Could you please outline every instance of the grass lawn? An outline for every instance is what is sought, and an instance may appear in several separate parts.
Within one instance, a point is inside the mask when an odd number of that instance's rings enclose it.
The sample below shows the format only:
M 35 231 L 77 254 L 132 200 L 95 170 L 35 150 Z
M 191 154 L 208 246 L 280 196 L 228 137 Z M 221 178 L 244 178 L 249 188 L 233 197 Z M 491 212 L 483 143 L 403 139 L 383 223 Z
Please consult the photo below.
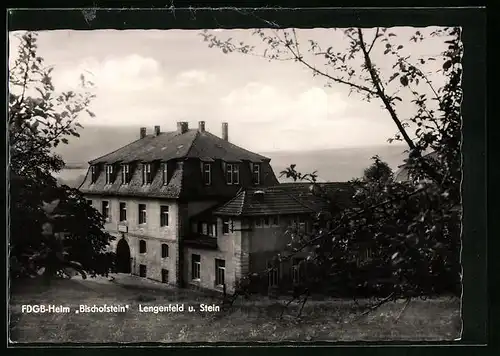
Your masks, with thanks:
M 130 342 L 157 342 L 174 343 L 178 342 L 311 341 L 360 341 L 393 340 L 425 341 L 452 340 L 460 337 L 461 321 L 459 300 L 455 298 L 444 298 L 412 301 L 402 313 L 404 302 L 389 303 L 361 318 L 359 312 L 354 312 L 353 301 L 341 300 L 313 301 L 306 303 L 300 321 L 295 317 L 300 305 L 293 303 L 280 321 L 282 302 L 265 299 L 247 301 L 239 300 L 229 310 L 217 312 L 185 312 L 145 313 L 139 311 L 139 306 L 153 306 L 181 303 L 186 308 L 190 305 L 198 309 L 201 303 L 220 305 L 222 300 L 191 291 L 179 290 L 148 282 L 133 283 L 117 282 L 112 283 L 105 280 L 72 280 L 55 280 L 49 287 L 36 283 L 12 287 L 10 305 L 10 339 L 14 342 Z M 128 311 L 121 313 L 75 313 L 80 305 L 104 305 L 129 305 Z M 71 313 L 44 313 L 34 314 L 22 313 L 22 305 L 64 305 L 71 308 Z

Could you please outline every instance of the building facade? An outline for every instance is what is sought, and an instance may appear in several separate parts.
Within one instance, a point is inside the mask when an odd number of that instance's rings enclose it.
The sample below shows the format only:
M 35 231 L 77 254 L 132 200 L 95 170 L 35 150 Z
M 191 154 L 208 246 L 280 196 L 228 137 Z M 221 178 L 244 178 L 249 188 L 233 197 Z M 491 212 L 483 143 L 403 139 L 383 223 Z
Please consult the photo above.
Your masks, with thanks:
M 110 247 L 116 254 L 117 272 L 127 273 L 183 287 L 190 286 L 214 290 L 233 290 L 238 279 L 251 272 L 265 269 L 273 255 L 284 248 L 289 240 L 286 233 L 290 225 L 296 225 L 311 230 L 311 215 L 325 208 L 325 202 L 314 198 L 306 184 L 279 184 L 271 167 L 269 158 L 248 151 L 229 142 L 227 122 L 222 124 L 222 138 L 205 131 L 205 122 L 200 122 L 197 129 L 189 129 L 187 122 L 179 122 L 175 132 L 161 132 L 158 125 L 150 135 L 141 127 L 139 139 L 117 150 L 89 162 L 90 168 L 80 188 L 92 206 L 106 217 L 105 229 L 116 238 Z

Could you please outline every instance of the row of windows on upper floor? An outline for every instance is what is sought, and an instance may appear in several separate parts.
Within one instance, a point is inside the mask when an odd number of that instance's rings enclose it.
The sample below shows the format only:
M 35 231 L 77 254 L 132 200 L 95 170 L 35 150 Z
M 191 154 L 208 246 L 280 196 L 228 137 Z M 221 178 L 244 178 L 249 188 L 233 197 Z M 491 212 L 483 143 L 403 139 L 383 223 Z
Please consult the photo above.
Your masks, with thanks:
M 160 205 L 160 226 L 165 227 L 169 226 L 169 206 L 165 205 Z M 147 224 L 147 204 L 138 204 L 137 217 L 138 224 Z M 109 201 L 103 200 L 101 203 L 101 213 L 108 223 L 112 218 L 111 214 L 110 203 Z M 124 202 L 119 202 L 119 222 L 126 222 L 128 214 L 127 209 L 127 204 Z M 88 205 L 93 205 L 93 200 L 88 200 Z
M 280 215 L 272 215 L 268 216 L 258 217 L 247 221 L 252 227 L 259 228 L 280 227 Z M 217 222 L 192 222 L 192 232 L 214 237 L 217 237 Z M 307 220 L 300 216 L 288 217 L 286 222 L 287 226 L 304 228 L 306 232 L 310 232 L 312 227 Z M 146 224 L 148 220 L 147 204 L 138 204 L 137 215 L 137 220 L 139 225 Z M 169 206 L 165 205 L 160 205 L 160 226 L 165 227 L 169 226 Z M 111 221 L 111 215 L 110 202 L 106 200 L 101 202 L 101 213 L 108 223 Z M 225 235 L 233 231 L 233 221 L 227 217 L 222 217 L 222 233 Z M 119 202 L 119 222 L 126 222 L 128 214 L 127 209 L 127 204 L 124 202 Z M 93 205 L 93 200 L 88 200 L 88 205 Z
M 240 164 L 236 163 L 224 163 L 223 166 L 227 185 L 240 185 Z M 143 163 L 138 167 L 141 169 L 143 185 L 151 184 L 155 175 L 155 166 L 150 163 Z M 203 181 L 203 185 L 212 185 L 212 163 L 206 162 L 202 162 L 201 166 Z M 112 184 L 116 181 L 117 174 L 115 165 L 109 164 L 105 164 L 105 180 L 106 184 Z M 131 179 L 131 164 L 121 164 L 121 184 L 128 184 Z M 261 168 L 259 163 L 251 163 L 252 180 L 253 184 L 258 185 L 260 184 L 261 174 Z M 167 185 L 169 181 L 168 168 L 168 163 L 165 162 L 160 165 L 159 169 L 161 172 L 163 185 Z M 94 184 L 97 180 L 99 174 L 97 166 L 93 165 L 91 168 L 91 183 Z
M 281 227 L 279 215 L 272 215 L 270 216 L 258 217 L 251 219 L 247 219 L 246 224 L 250 225 L 253 228 L 272 228 Z M 192 222 L 192 233 L 199 233 L 206 236 L 217 237 L 217 232 L 218 230 L 216 222 Z M 300 216 L 290 216 L 286 219 L 282 219 L 284 226 L 302 229 L 306 232 L 311 232 L 312 226 L 310 222 Z M 222 232 L 224 235 L 234 231 L 233 221 L 225 216 L 222 220 Z

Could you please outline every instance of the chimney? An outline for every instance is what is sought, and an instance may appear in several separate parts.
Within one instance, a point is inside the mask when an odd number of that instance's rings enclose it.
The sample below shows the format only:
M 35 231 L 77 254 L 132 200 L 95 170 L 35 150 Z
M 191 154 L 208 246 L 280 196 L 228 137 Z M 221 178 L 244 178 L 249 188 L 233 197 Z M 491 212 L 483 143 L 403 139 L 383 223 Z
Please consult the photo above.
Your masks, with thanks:
M 146 134 L 146 127 L 141 127 L 140 130 L 140 138 L 142 138 L 140 139 L 145 138 Z
M 154 126 L 154 131 L 156 136 L 159 136 L 160 134 L 160 126 Z
M 226 141 L 228 141 L 228 124 L 227 122 L 223 122 L 222 125 L 222 139 Z
M 198 122 L 199 126 L 199 132 L 205 132 L 205 121 L 200 121 Z
M 183 134 L 187 132 L 189 128 L 188 123 L 189 122 L 177 122 L 177 131 L 181 134 Z

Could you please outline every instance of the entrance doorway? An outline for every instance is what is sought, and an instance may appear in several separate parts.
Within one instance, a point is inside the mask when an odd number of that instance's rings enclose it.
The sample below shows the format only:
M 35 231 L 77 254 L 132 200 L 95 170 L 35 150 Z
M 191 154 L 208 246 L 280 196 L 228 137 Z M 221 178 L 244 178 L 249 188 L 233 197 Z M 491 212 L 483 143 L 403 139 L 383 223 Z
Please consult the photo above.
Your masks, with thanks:
M 128 244 L 124 237 L 117 243 L 116 256 L 116 268 L 118 273 L 131 273 L 131 262 L 130 249 Z

